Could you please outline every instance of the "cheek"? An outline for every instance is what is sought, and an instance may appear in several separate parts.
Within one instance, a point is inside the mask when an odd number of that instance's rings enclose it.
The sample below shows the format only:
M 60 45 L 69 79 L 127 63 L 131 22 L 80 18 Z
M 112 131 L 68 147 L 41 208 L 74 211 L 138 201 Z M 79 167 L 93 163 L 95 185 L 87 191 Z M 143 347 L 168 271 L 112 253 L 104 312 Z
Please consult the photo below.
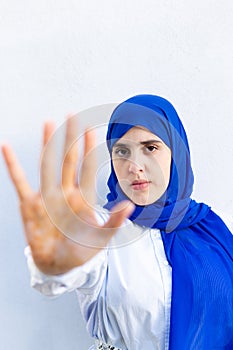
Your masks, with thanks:
M 163 158 L 163 163 L 162 161 L 161 167 L 164 177 L 164 178 L 167 183 L 170 179 L 171 165 L 171 157 L 169 154 L 164 160 Z
M 124 168 L 123 164 L 124 165 L 122 161 L 120 160 L 114 160 L 112 161 L 114 170 L 118 180 L 119 180 L 124 177 Z
M 153 171 L 157 178 L 158 179 L 160 178 L 162 182 L 167 184 L 168 183 L 170 178 L 171 164 L 171 155 L 169 154 L 162 154 L 161 156 L 156 158 L 155 161 L 152 172 Z

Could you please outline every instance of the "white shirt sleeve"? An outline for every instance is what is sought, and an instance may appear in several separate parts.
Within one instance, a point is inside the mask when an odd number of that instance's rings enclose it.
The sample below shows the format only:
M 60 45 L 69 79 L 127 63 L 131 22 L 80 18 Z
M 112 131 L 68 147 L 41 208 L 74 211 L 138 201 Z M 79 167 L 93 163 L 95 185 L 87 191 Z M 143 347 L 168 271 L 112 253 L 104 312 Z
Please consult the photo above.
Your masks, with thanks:
M 43 294 L 47 296 L 53 297 L 58 296 L 66 292 L 70 292 L 76 289 L 80 289 L 85 294 L 92 294 L 98 293 L 101 287 L 106 273 L 107 265 L 107 249 L 104 249 L 98 253 L 90 260 L 81 266 L 73 269 L 66 273 L 58 275 L 47 275 L 41 272 L 36 266 L 33 259 L 29 245 L 25 249 L 25 254 L 31 278 L 31 286 Z

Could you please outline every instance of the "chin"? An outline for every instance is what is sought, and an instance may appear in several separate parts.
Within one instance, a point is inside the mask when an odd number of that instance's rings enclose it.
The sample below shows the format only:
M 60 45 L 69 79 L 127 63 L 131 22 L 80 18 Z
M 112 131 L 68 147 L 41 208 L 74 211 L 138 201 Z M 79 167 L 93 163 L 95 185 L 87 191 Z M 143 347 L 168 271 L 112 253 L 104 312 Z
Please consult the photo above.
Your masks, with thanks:
M 129 199 L 131 201 L 136 205 L 141 206 L 146 206 L 154 203 L 161 198 L 161 197 L 165 192 L 167 190 L 161 189 L 158 194 L 158 189 L 153 191 L 153 196 L 151 195 L 150 197 L 149 192 L 150 191 L 146 191 L 143 193 L 132 193 L 132 191 L 122 189 L 124 193 Z M 155 194 L 156 192 L 156 196 Z
M 131 198 L 131 201 L 135 204 L 140 206 L 144 206 L 154 203 L 151 201 L 147 199 L 149 198 L 144 199 L 146 198 L 143 199 L 143 198 L 138 199 L 140 198 Z
M 160 196 L 160 194 L 156 196 L 153 196 L 153 198 L 148 198 L 148 196 L 145 198 L 135 198 L 135 195 L 133 198 L 132 196 L 128 198 L 135 204 L 141 206 L 145 206 L 150 205 L 154 203 L 160 199 L 164 193 L 164 191 Z

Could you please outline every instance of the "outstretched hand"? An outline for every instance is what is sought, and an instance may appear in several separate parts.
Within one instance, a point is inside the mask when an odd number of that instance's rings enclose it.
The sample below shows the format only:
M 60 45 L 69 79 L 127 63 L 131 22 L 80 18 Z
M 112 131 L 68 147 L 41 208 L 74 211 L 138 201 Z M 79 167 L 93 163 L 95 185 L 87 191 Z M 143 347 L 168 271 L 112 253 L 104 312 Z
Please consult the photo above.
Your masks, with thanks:
M 23 170 L 12 149 L 7 145 L 2 145 L 2 151 L 10 177 L 17 192 L 20 203 L 20 208 L 27 242 L 30 246 L 35 264 L 43 273 L 52 275 L 65 273 L 71 269 L 84 263 L 90 259 L 106 246 L 113 235 L 131 213 L 134 207 L 132 203 L 128 201 L 122 202 L 115 206 L 111 212 L 108 221 L 101 227 L 96 220 L 94 207 L 96 202 L 95 193 L 95 177 L 97 168 L 95 150 L 95 136 L 93 131 L 86 131 L 84 137 L 84 151 L 80 179 L 77 185 L 76 180 L 76 175 L 78 159 L 78 150 L 76 142 L 77 136 L 77 118 L 69 116 L 66 122 L 66 133 L 60 184 L 57 184 L 55 143 L 52 136 L 55 130 L 55 125 L 51 122 L 46 122 L 44 126 L 44 132 L 40 171 L 41 179 L 40 188 L 37 193 L 30 187 Z

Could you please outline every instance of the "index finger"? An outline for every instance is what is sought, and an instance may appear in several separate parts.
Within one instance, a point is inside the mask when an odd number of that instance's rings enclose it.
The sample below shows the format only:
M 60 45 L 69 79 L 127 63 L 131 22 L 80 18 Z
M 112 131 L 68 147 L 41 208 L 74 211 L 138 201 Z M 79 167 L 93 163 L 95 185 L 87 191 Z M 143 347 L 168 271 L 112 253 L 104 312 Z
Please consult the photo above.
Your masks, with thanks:
M 29 196 L 34 193 L 33 192 L 33 191 L 29 185 L 22 167 L 21 166 L 15 154 L 12 149 L 9 145 L 3 144 L 2 147 L 2 152 L 8 171 L 8 172 L 16 190 L 20 200 L 22 200 Z
M 91 204 L 95 204 L 96 196 L 96 192 L 95 185 L 97 166 L 96 144 L 95 129 L 86 129 L 84 135 L 84 152 L 82 165 L 81 169 L 80 184 L 80 188 L 87 203 Z

